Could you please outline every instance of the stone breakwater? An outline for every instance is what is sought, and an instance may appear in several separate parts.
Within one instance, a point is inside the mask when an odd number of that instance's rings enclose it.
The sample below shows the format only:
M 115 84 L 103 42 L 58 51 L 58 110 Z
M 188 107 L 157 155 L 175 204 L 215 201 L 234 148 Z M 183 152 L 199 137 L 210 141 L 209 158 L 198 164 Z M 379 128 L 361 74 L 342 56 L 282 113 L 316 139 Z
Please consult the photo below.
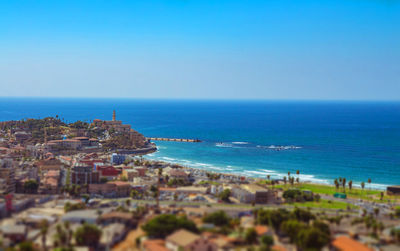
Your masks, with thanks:
M 190 142 L 194 143 L 201 142 L 201 140 L 197 139 L 190 139 L 174 138 L 162 138 L 152 137 L 148 137 L 147 140 L 158 141 L 165 141 L 182 142 Z

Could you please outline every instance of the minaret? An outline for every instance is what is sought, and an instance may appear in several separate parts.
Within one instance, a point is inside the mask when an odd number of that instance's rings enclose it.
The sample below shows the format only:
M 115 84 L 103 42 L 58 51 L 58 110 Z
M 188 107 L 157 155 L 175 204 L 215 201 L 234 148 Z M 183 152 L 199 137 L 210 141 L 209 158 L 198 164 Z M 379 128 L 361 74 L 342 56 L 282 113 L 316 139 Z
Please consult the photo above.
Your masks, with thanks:
M 114 109 L 113 111 L 113 116 L 112 121 L 116 121 L 116 113 Z

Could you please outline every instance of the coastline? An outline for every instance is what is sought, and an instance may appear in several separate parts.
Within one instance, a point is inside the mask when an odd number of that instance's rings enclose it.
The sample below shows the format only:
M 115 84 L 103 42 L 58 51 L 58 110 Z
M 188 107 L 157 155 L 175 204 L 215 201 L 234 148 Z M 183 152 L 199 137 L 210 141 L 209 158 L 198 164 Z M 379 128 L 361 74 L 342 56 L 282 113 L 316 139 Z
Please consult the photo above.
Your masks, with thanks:
M 156 156 L 157 153 L 160 153 L 160 148 L 157 144 L 157 150 L 142 156 L 146 158 L 153 161 L 159 161 L 173 165 L 179 165 L 186 169 L 191 170 L 195 170 L 214 173 L 225 175 L 227 176 L 244 177 L 256 180 L 259 179 L 266 180 L 268 174 L 272 180 L 283 181 L 283 177 L 288 175 L 286 173 L 279 173 L 278 171 L 272 170 L 263 169 L 263 171 L 248 170 L 240 171 L 235 171 L 232 166 L 228 165 L 224 166 L 218 166 L 213 164 L 205 163 L 200 163 L 193 161 L 184 159 L 180 159 L 164 156 Z M 315 176 L 318 174 L 304 174 L 296 175 L 294 171 L 292 174 L 293 175 L 300 178 L 301 183 L 329 186 L 330 187 L 334 187 L 334 178 L 330 183 L 328 179 L 321 179 Z M 388 186 L 392 186 L 387 184 L 372 183 L 366 185 L 369 189 L 381 191 L 385 191 Z M 361 190 L 361 182 L 353 182 L 353 187 Z

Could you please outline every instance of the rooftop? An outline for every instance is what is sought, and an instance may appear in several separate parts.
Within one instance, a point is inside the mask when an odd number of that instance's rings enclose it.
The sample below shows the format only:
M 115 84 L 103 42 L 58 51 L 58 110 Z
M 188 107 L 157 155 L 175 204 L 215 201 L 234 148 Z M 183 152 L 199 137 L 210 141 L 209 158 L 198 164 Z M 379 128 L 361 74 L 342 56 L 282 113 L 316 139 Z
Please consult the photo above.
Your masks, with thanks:
M 337 237 L 332 243 L 333 246 L 338 249 L 342 251 L 355 251 L 353 250 L 362 251 L 372 251 L 372 249 L 371 249 L 365 245 L 357 241 L 346 236 L 339 236 L 341 237 Z
M 252 193 L 259 192 L 265 192 L 269 190 L 265 188 L 255 184 L 243 184 L 245 185 L 241 185 L 241 189 L 242 188 Z
M 201 237 L 198 235 L 183 229 L 181 230 L 179 230 L 168 236 L 166 239 L 169 242 L 171 242 L 179 246 L 185 247 L 186 246 L 192 243 Z

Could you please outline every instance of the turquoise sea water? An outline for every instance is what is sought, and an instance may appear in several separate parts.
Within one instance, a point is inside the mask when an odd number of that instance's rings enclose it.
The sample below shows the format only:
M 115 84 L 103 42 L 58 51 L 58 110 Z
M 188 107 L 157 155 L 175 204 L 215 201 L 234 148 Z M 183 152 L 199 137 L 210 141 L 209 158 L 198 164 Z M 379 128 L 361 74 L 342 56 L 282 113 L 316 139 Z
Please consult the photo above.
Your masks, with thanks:
M 127 123 L 147 137 L 201 138 L 202 143 L 156 142 L 160 150 L 148 158 L 177 162 L 194 167 L 224 172 L 263 177 L 267 175 L 278 177 L 301 170 L 301 179 L 330 184 L 336 177 L 345 177 L 357 184 L 371 178 L 374 186 L 380 188 L 390 184 L 400 184 L 400 102 L 316 102 L 294 101 L 203 101 L 157 100 L 103 99 L 54 99 L 0 98 L 0 120 L 14 120 L 26 118 L 39 118 L 58 115 L 67 121 L 84 120 L 88 122 L 96 118 L 103 119 L 111 119 L 113 109 L 117 110 L 117 119 Z

